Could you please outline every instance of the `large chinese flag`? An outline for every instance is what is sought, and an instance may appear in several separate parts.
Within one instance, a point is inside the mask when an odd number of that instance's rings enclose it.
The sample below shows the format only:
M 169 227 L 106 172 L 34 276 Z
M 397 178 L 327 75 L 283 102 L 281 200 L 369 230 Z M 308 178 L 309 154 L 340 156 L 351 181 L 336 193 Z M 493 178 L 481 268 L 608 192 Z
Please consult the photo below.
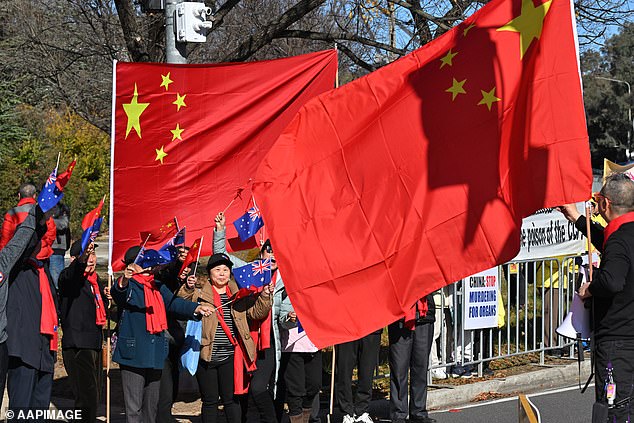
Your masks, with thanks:
M 186 226 L 190 240 L 211 234 L 215 214 L 225 209 L 240 191 L 241 195 L 226 212 L 229 223 L 243 214 L 251 197 L 250 181 L 262 159 L 284 128 L 308 99 L 333 88 L 337 65 L 336 51 L 330 50 L 301 56 L 262 62 L 208 65 L 180 65 L 116 62 L 114 92 L 116 97 L 113 111 L 115 131 L 112 146 L 112 185 L 110 231 L 112 267 L 117 270 L 122 267 L 121 258 L 128 247 L 140 244 L 139 233 L 157 228 L 176 216 L 180 228 Z M 209 255 L 212 243 L 204 245 L 203 255 Z
M 274 246 L 288 293 L 311 340 L 319 347 L 356 339 L 399 318 L 422 296 L 455 281 L 513 258 L 518 253 L 521 219 L 539 209 L 590 198 L 592 177 L 570 0 L 494 0 L 457 27 L 413 53 L 381 69 L 307 103 L 282 134 L 258 170 L 254 190 Z

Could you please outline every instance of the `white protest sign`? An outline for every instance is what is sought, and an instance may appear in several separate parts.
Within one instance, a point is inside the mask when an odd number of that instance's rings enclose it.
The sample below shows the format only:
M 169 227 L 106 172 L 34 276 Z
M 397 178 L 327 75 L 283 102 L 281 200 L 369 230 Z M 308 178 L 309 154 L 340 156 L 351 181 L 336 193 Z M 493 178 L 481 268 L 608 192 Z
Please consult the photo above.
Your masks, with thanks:
M 541 209 L 533 215 L 523 219 L 521 230 L 521 240 L 520 252 L 512 261 L 540 259 L 559 256 L 576 255 L 585 251 L 585 238 L 576 228 L 573 222 L 569 222 L 560 212 L 553 208 L 548 209 Z M 583 203 L 578 203 L 577 207 L 579 211 L 583 211 Z
M 464 279 L 463 284 L 465 291 L 465 295 L 463 303 L 464 309 L 464 329 L 468 330 L 497 327 L 498 321 L 498 315 L 499 275 L 498 266 L 491 269 L 481 272 Z

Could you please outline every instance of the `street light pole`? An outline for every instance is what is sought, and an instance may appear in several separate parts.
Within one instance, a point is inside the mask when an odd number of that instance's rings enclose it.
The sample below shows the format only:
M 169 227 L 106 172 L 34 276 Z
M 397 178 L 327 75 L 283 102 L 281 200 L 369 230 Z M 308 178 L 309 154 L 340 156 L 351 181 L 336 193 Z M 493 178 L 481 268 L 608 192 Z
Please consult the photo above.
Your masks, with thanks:
M 634 122 L 632 119 L 632 111 L 631 106 L 628 102 L 628 124 L 627 141 L 628 155 L 628 159 L 630 159 L 631 143 L 632 133 L 634 130 Z M 599 76 L 595 76 L 595 78 L 609 81 L 614 82 L 626 84 L 628 89 L 628 94 L 631 98 L 631 85 L 626 81 L 613 78 Z
M 186 43 L 177 42 L 175 30 L 176 25 L 175 20 L 175 13 L 177 5 L 183 1 L 181 0 L 167 0 L 165 6 L 165 38 L 166 46 L 165 50 L 166 54 L 166 63 L 178 63 L 183 64 L 187 63 Z

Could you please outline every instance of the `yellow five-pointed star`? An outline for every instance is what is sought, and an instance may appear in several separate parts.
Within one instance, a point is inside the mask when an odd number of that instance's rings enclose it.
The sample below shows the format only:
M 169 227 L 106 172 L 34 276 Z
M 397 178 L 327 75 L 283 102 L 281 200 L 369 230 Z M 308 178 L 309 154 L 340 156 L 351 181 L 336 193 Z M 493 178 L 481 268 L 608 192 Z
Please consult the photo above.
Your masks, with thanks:
M 465 79 L 459 82 L 454 77 L 453 79 L 452 86 L 444 91 L 452 93 L 452 101 L 456 100 L 455 99 L 458 94 L 466 94 L 466 92 L 463 87 L 466 81 L 466 79 Z
M 177 122 L 176 128 L 170 131 L 172 134 L 173 135 L 172 140 L 173 141 L 177 139 L 182 140 L 182 131 L 183 133 L 184 129 L 180 128 L 178 123 Z
M 170 84 L 174 82 L 170 79 L 170 76 L 171 72 L 168 72 L 167 75 L 161 75 L 162 81 L 160 87 L 165 87 L 166 92 L 167 91 L 169 87 Z
M 520 58 L 522 58 L 534 39 L 539 39 L 543 26 L 543 21 L 552 3 L 552 0 L 546 2 L 535 8 L 532 0 L 522 0 L 521 10 L 521 14 L 517 17 L 513 19 L 505 25 L 497 29 L 497 31 L 508 31 L 520 33 Z
M 138 103 L 138 96 L 137 85 L 135 84 L 133 96 L 131 102 L 123 105 L 124 110 L 127 116 L 127 122 L 126 133 L 125 137 L 126 139 L 133 128 L 135 130 L 139 138 L 141 138 L 140 116 L 149 105 L 149 103 Z
M 162 147 L 159 149 L 155 149 L 156 153 L 156 156 L 155 161 L 160 161 L 162 165 L 163 163 L 163 159 L 168 155 L 164 150 L 164 146 L 160 146 Z
M 443 63 L 441 63 L 440 68 L 442 69 L 445 65 L 452 66 L 452 61 L 454 57 L 459 53 L 457 52 L 453 53 L 451 48 L 448 53 L 443 57 L 439 60 Z
M 489 111 L 490 111 L 493 103 L 496 102 L 501 101 L 501 99 L 495 96 L 495 91 L 496 87 L 494 87 L 488 92 L 481 90 L 481 92 L 483 97 L 482 98 L 478 104 L 479 105 L 486 105 Z
M 466 37 L 469 31 L 474 27 L 475 27 L 475 23 L 474 25 L 473 23 L 468 26 L 468 27 L 463 30 L 463 36 Z
M 186 94 L 185 94 L 181 96 L 181 95 L 177 93 L 176 95 L 176 99 L 172 104 L 176 105 L 177 107 L 177 111 L 180 111 L 181 106 L 182 107 L 186 107 L 185 101 Z

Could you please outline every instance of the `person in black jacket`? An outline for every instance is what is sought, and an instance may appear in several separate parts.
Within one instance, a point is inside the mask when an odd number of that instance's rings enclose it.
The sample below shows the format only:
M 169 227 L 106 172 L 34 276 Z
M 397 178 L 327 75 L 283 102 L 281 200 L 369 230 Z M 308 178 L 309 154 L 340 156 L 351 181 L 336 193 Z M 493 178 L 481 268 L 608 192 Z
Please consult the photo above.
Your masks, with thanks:
M 592 305 L 594 318 L 595 394 L 597 405 L 596 410 L 608 408 L 608 422 L 628 422 L 634 414 L 633 396 L 634 392 L 634 183 L 627 174 L 616 173 L 607 178 L 597 200 L 600 213 L 609 224 L 603 231 L 599 224 L 591 226 L 591 241 L 602 254 L 600 267 L 594 271 L 592 281 L 584 284 L 579 289 L 579 295 L 584 299 L 592 298 Z M 560 207 L 562 212 L 582 233 L 586 232 L 585 217 L 578 212 L 574 204 Z M 612 384 L 615 385 L 616 396 L 612 396 Z
M 7 305 L 7 317 L 8 376 L 7 380 L 10 408 L 49 408 L 56 355 L 58 344 L 58 328 L 57 297 L 47 264 L 44 257 L 40 254 L 42 246 L 41 240 L 44 235 L 36 232 L 22 257 L 12 270 L 9 277 L 9 289 Z
M 82 254 L 81 249 L 81 239 L 73 243 L 70 250 L 72 261 L 61 273 L 58 282 L 61 326 L 63 335 L 62 340 L 62 355 L 75 400 L 75 407 L 82 410 L 82 418 L 86 421 L 95 422 L 100 395 L 102 375 L 102 362 L 103 328 L 106 323 L 106 317 L 103 287 L 95 270 L 97 259 L 95 252 L 95 246 L 92 242 Z
M 47 229 L 44 215 L 39 206 L 32 208 L 23 222 L 17 228 L 14 235 L 7 244 L 0 252 L 0 409 L 2 406 L 8 369 L 7 322 L 8 277 L 13 268 L 26 250 L 32 249 L 35 244 L 39 242 L 37 234 L 37 228 L 39 227 L 40 237 Z
M 389 344 L 390 390 L 390 417 L 392 422 L 404 423 L 409 415 L 409 423 L 432 423 L 436 421 L 428 416 L 426 405 L 427 395 L 427 375 L 429 360 L 433 338 L 433 329 L 435 318 L 435 305 L 432 293 L 416 302 L 404 317 L 388 326 Z M 410 384 L 408 388 L 408 372 Z

